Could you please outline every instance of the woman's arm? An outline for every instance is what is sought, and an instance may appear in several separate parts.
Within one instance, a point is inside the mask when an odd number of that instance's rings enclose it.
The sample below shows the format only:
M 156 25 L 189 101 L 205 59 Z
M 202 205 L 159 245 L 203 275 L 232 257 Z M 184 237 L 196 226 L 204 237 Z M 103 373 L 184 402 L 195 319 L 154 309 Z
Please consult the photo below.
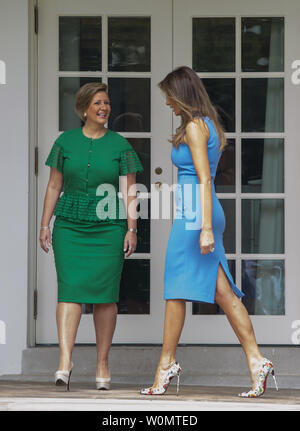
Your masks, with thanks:
M 121 176 L 121 190 L 124 201 L 126 212 L 128 229 L 132 228 L 137 229 L 137 213 L 136 209 L 137 205 L 136 188 L 136 173 L 130 173 L 125 176 Z M 137 234 L 128 231 L 125 237 L 124 242 L 124 251 L 127 250 L 126 257 L 128 257 L 135 251 L 137 243 Z
M 45 227 L 49 226 L 56 204 L 62 190 L 63 184 L 63 174 L 59 172 L 56 168 L 50 167 L 50 176 L 47 187 L 44 200 L 43 212 L 41 222 L 41 227 Z M 41 229 L 40 234 L 40 244 L 43 250 L 47 252 L 50 250 L 47 247 L 47 241 L 51 246 L 51 235 L 49 229 Z
M 209 253 L 214 244 L 212 228 L 212 201 L 211 180 L 211 176 L 207 151 L 207 142 L 209 138 L 209 130 L 205 122 L 201 119 L 195 119 L 188 124 L 186 128 L 186 142 L 190 149 L 190 150 L 200 186 L 200 197 L 202 212 L 202 230 L 200 238 L 200 242 L 201 250 L 203 254 Z

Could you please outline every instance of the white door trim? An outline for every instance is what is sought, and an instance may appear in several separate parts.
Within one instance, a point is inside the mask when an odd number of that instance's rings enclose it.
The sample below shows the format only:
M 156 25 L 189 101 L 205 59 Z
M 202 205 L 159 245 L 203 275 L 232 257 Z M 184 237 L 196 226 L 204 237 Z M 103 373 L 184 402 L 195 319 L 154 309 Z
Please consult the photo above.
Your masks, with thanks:
M 277 12 L 271 16 L 284 16 L 286 24 L 285 29 L 285 99 L 288 104 L 285 121 L 285 173 L 289 170 L 293 173 L 285 178 L 285 212 L 286 226 L 285 230 L 286 274 L 286 311 L 289 317 L 284 324 L 284 334 L 292 334 L 292 321 L 300 319 L 300 291 L 298 287 L 299 272 L 294 269 L 299 267 L 298 248 L 299 230 L 295 231 L 298 224 L 299 205 L 294 196 L 295 184 L 300 184 L 300 171 L 297 164 L 299 157 L 299 148 L 297 132 L 298 128 L 296 115 L 291 115 L 297 111 L 300 98 L 300 85 L 291 84 L 292 64 L 297 58 L 295 47 L 298 36 L 297 27 L 299 16 L 293 12 L 296 8 L 298 1 L 294 0 L 289 1 L 290 13 L 286 10 L 287 4 L 278 0 L 272 0 L 272 9 L 268 6 L 268 1 L 255 0 L 248 5 L 252 12 L 247 16 L 270 16 L 270 10 Z M 37 182 L 34 173 L 34 148 L 38 144 L 37 135 L 37 89 L 36 70 L 38 58 L 37 45 L 37 38 L 34 32 L 34 23 L 33 18 L 34 6 L 39 0 L 28 0 L 29 9 L 30 35 L 29 43 L 30 55 L 29 112 L 30 116 L 29 165 L 29 207 L 28 246 L 29 250 L 28 273 L 28 344 L 31 348 L 36 344 L 35 321 L 33 315 L 34 290 L 37 286 L 36 276 L 37 268 L 36 256 L 39 245 L 37 240 L 39 221 L 36 214 L 37 210 Z M 290 344 L 288 335 L 283 339 L 278 337 L 276 330 L 271 327 L 277 316 L 256 316 L 253 320 L 258 337 L 258 342 L 264 342 L 260 335 L 260 325 L 267 323 L 267 332 L 275 332 L 271 344 Z M 243 6 L 239 0 L 232 0 L 226 3 L 226 13 L 219 14 L 214 0 L 209 3 L 205 2 L 205 16 L 233 16 L 229 9 L 230 5 L 234 5 L 236 9 L 234 15 L 237 16 L 243 14 Z M 193 316 L 192 320 L 187 320 L 181 341 L 195 344 L 204 343 L 214 343 L 209 336 L 199 341 L 187 335 L 189 331 L 192 335 L 195 330 L 194 326 L 195 320 L 203 316 Z M 180 32 L 175 31 L 180 23 L 183 28 L 187 21 L 174 15 L 174 38 L 173 45 L 184 53 L 186 49 L 185 39 L 180 39 Z M 237 343 L 232 338 L 231 328 L 223 328 L 222 344 L 229 337 L 232 343 Z M 181 6 L 179 0 L 173 0 L 174 8 L 182 7 L 185 13 L 189 11 L 191 3 L 187 1 Z M 223 321 L 222 316 L 208 316 L 207 323 L 211 329 L 212 318 Z M 152 159 L 152 165 L 157 167 L 159 160 L 159 154 L 156 160 Z M 240 285 L 241 275 L 237 272 L 237 284 Z M 191 304 L 187 304 L 187 314 L 191 312 Z M 201 329 L 203 321 L 197 321 L 197 327 Z M 40 157 L 40 169 L 43 169 L 42 157 Z M 173 173 L 173 179 L 177 178 L 175 167 Z M 176 55 L 174 61 L 174 67 L 182 64 L 176 63 Z M 160 333 L 162 334 L 162 327 L 160 322 Z M 162 295 L 160 300 L 163 307 Z M 162 148 L 166 149 L 165 142 Z M 122 322 L 119 315 L 119 324 Z M 184 64 L 190 64 L 186 60 Z M 166 135 L 161 138 L 166 139 Z
M 298 55 L 297 34 L 297 22 L 300 18 L 300 12 L 297 0 L 289 2 L 282 2 L 278 0 L 254 0 L 250 2 L 243 2 L 236 0 L 229 0 L 221 4 L 218 0 L 207 2 L 203 0 L 187 0 L 183 3 L 179 0 L 174 0 L 174 67 L 184 64 L 192 67 L 192 34 L 191 27 L 192 17 L 237 17 L 237 33 L 240 29 L 239 22 L 241 16 L 283 16 L 285 20 L 285 71 L 277 73 L 267 73 L 271 77 L 285 76 L 285 133 L 262 134 L 266 137 L 285 137 L 285 194 L 274 194 L 274 198 L 285 197 L 285 255 L 273 255 L 277 259 L 284 257 L 286 263 L 285 272 L 286 316 L 266 315 L 250 316 L 257 334 L 257 342 L 267 344 L 291 344 L 292 322 L 300 318 L 300 290 L 296 284 L 300 277 L 299 264 L 295 258 L 299 253 L 298 249 L 299 245 L 295 238 L 299 238 L 299 227 L 296 235 L 295 229 L 299 226 L 297 219 L 299 212 L 299 205 L 294 197 L 294 184 L 300 184 L 299 170 L 296 166 L 295 160 L 299 160 L 300 154 L 297 132 L 298 126 L 292 113 L 297 112 L 297 101 L 299 97 L 300 86 L 296 87 L 291 82 L 291 65 Z M 222 343 L 238 344 L 238 341 L 224 315 L 192 316 L 190 303 L 187 313 L 185 327 L 182 335 L 181 342 L 188 343 L 205 343 L 209 344 Z M 206 75 L 210 77 L 244 77 L 250 74 L 219 73 Z M 236 108 L 237 116 L 237 133 L 240 125 L 239 113 L 240 91 L 238 86 L 235 97 L 239 98 Z M 237 237 L 241 227 L 241 215 L 237 207 Z M 255 259 L 255 255 L 241 255 L 238 247 L 236 253 L 237 261 L 250 256 Z M 237 37 L 236 56 L 236 62 L 240 60 L 240 48 L 239 37 Z M 241 287 L 241 273 L 237 264 L 236 284 Z M 237 177 L 240 171 L 240 161 L 237 156 Z M 231 136 L 240 139 L 241 134 L 227 134 Z M 255 74 L 261 77 L 266 74 Z M 206 74 L 199 74 L 200 78 Z M 251 194 L 252 199 L 257 196 Z M 246 138 L 246 133 L 241 135 Z M 267 256 L 272 259 L 272 254 Z
M 83 74 L 87 76 L 103 75 L 103 82 L 110 76 L 151 77 L 151 127 L 152 149 L 154 144 L 158 150 L 153 152 L 151 162 L 151 175 L 150 182 L 154 184 L 158 180 L 164 183 L 171 183 L 171 165 L 170 155 L 171 147 L 167 140 L 172 132 L 172 116 L 170 110 L 164 105 L 163 98 L 157 84 L 170 70 L 172 66 L 172 0 L 166 0 L 162 2 L 158 0 L 151 1 L 129 0 L 123 3 L 118 0 L 88 0 L 84 2 L 77 0 L 54 0 L 50 2 L 46 0 L 40 0 L 39 67 L 39 101 L 48 100 L 42 107 L 40 103 L 39 124 L 39 142 L 41 146 L 39 186 L 40 190 L 38 194 L 40 200 L 43 194 L 41 190 L 45 188 L 49 172 L 44 163 L 46 156 L 58 130 L 58 112 L 53 115 L 53 111 L 58 105 L 58 76 L 73 74 L 58 72 L 58 15 L 81 16 L 98 14 L 103 16 L 103 39 L 105 32 L 107 16 L 152 16 L 151 38 L 152 42 L 151 57 L 152 68 L 151 73 L 108 73 L 104 68 L 102 72 Z M 119 315 L 113 343 L 151 343 L 160 342 L 162 333 L 164 309 L 163 294 L 163 267 L 162 262 L 164 255 L 163 245 L 167 246 L 168 232 L 171 227 L 171 220 L 161 221 L 152 220 L 150 234 L 151 254 L 147 256 L 151 258 L 150 279 L 151 283 L 150 296 L 150 315 Z M 46 292 L 49 298 L 39 289 L 39 309 L 37 325 L 37 342 L 42 343 L 57 343 L 57 338 L 54 305 L 54 294 Z M 56 283 L 56 275 L 52 251 L 46 256 L 39 249 L 37 258 L 39 263 L 38 286 L 46 285 L 43 277 L 47 277 L 49 288 L 55 289 Z M 78 330 L 77 343 L 90 343 L 95 341 L 92 316 L 83 314 Z M 163 167 L 163 173 L 158 177 L 153 170 L 158 166 Z M 39 202 L 38 217 L 41 216 L 41 202 Z M 160 49 L 164 52 L 164 58 L 161 62 Z M 161 28 L 165 29 L 163 39 L 161 35 Z
M 28 294 L 27 311 L 28 315 L 27 324 L 27 343 L 28 347 L 34 347 L 36 343 L 35 297 L 35 293 L 37 286 L 37 248 L 38 222 L 36 217 L 37 203 L 37 177 L 35 174 L 35 158 L 36 156 L 35 149 L 38 145 L 37 135 L 38 119 L 38 106 L 37 101 L 38 93 L 37 78 L 38 56 L 38 37 L 35 31 L 34 9 L 39 0 L 28 0 L 29 37 L 28 51 L 29 61 L 29 80 L 28 84 L 29 102 L 28 110 L 29 116 L 29 144 L 28 148 L 29 154 L 29 192 L 28 197 L 29 201 L 28 206 L 29 210 L 28 219 Z

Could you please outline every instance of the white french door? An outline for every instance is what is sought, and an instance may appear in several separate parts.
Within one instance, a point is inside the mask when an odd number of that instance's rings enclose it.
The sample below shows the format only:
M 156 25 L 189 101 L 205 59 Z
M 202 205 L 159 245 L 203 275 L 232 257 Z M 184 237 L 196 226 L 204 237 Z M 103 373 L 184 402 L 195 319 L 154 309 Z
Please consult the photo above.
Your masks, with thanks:
M 172 69 L 172 0 L 159 1 L 119 0 L 39 0 L 38 5 L 39 9 L 38 74 L 39 78 L 38 87 L 39 110 L 38 127 L 39 164 L 38 199 L 37 222 L 40 222 L 45 189 L 49 175 L 49 168 L 43 165 L 54 140 L 60 132 L 82 125 L 74 112 L 74 95 L 82 84 L 92 81 L 101 81 L 108 84 L 112 107 L 109 127 L 125 136 L 137 151 L 144 167 L 144 173 L 137 176 L 137 182 L 145 185 L 150 193 L 150 184 L 155 182 L 172 183 L 172 175 L 169 138 L 172 132 L 172 117 L 156 84 Z M 150 220 L 150 199 L 145 190 L 141 200 L 144 213 L 149 209 L 149 218 L 138 220 L 139 241 L 136 253 L 125 260 L 120 295 L 118 323 L 114 339 L 114 343 L 152 343 L 161 341 L 163 321 L 163 261 L 172 220 Z M 36 343 L 57 343 L 55 312 L 57 297 L 56 275 L 52 248 L 48 255 L 38 248 L 37 275 L 38 307 L 36 327 Z M 95 343 L 91 306 L 85 304 L 76 343 Z
M 299 183 L 299 170 L 296 163 L 300 155 L 296 116 L 300 88 L 291 80 L 293 63 L 299 56 L 297 29 L 300 18 L 300 10 L 298 1 L 254 0 L 250 2 L 231 0 L 225 2 L 197 0 L 174 0 L 174 67 L 187 65 L 193 68 L 203 80 L 211 99 L 217 108 L 226 130 L 229 144 L 221 159 L 216 179 L 216 191 L 226 214 L 226 230 L 224 236 L 224 245 L 230 269 L 238 286 L 246 295 L 243 299 L 254 326 L 258 343 L 267 344 L 292 344 L 293 322 L 300 319 L 300 291 L 298 285 L 300 270 L 298 258 L 299 236 L 299 226 L 298 222 L 299 206 L 295 197 L 295 185 Z M 181 343 L 239 343 L 221 310 L 216 305 L 190 305 Z
M 171 116 L 156 85 L 173 68 L 183 65 L 191 66 L 202 79 L 225 127 L 229 144 L 220 162 L 215 183 L 217 192 L 226 216 L 224 244 L 229 266 L 237 285 L 245 294 L 243 301 L 251 316 L 258 342 L 262 344 L 291 344 L 296 321 L 300 320 L 300 292 L 298 285 L 300 270 L 298 255 L 299 232 L 298 221 L 299 206 L 294 187 L 300 183 L 300 171 L 297 165 L 300 155 L 296 117 L 300 88 L 299 79 L 292 79 L 299 54 L 297 43 L 300 12 L 297 0 L 283 2 L 278 0 L 228 1 L 180 0 L 126 0 L 87 0 L 83 2 L 76 0 L 39 0 L 39 139 L 38 224 L 41 216 L 42 203 L 50 170 L 43 165 L 51 145 L 59 132 L 79 125 L 73 110 L 74 94 L 86 81 L 99 80 L 108 83 L 112 102 L 112 114 L 110 127 L 127 137 L 139 154 L 145 169 L 143 176 L 136 179 L 150 190 L 150 185 L 158 182 L 172 184 L 176 181 L 176 170 L 171 168 L 169 138 L 178 124 Z M 160 343 L 162 339 L 164 304 L 163 297 L 163 277 L 165 252 L 172 220 L 139 220 L 139 247 L 133 256 L 125 261 L 120 297 L 118 322 L 114 343 Z M 180 343 L 234 344 L 238 341 L 221 310 L 216 305 L 188 304 L 186 321 Z M 47 255 L 39 250 L 37 263 L 38 315 L 36 329 L 36 343 L 57 343 L 55 316 L 56 298 L 56 276 L 52 251 Z M 76 343 L 90 343 L 95 341 L 90 306 L 85 306 Z

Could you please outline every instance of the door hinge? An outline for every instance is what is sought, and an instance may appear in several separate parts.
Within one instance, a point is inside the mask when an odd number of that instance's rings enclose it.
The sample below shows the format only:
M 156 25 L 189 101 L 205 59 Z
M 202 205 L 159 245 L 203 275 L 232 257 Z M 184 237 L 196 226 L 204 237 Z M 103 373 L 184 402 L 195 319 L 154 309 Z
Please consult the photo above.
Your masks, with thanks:
M 35 147 L 34 163 L 34 170 L 36 177 L 38 174 L 38 147 Z
M 34 320 L 38 319 L 37 318 L 37 313 L 38 297 L 38 292 L 36 288 L 34 291 L 33 302 L 34 300 L 34 313 L 33 311 L 34 316 Z
M 38 10 L 38 6 L 36 4 L 34 7 L 34 28 L 35 34 L 38 34 L 39 24 Z

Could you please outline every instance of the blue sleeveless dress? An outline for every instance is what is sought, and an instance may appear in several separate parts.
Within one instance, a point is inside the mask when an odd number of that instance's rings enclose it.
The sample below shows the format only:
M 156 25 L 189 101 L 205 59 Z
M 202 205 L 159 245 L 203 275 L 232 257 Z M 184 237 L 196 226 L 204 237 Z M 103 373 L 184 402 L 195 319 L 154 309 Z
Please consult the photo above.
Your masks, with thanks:
M 218 164 L 222 153 L 218 151 L 220 143 L 214 125 L 210 118 L 202 117 L 208 127 L 210 136 L 207 143 L 207 147 L 212 183 L 212 201 L 213 205 L 212 218 L 212 225 L 215 243 L 214 252 L 202 255 L 199 243 L 202 221 L 200 194 L 200 187 L 188 144 L 182 143 L 177 148 L 173 147 L 171 155 L 173 164 L 178 168 L 178 176 L 175 194 L 176 213 L 169 239 L 165 261 L 164 284 L 164 299 L 185 299 L 186 301 L 215 303 L 215 294 L 218 268 L 220 263 L 235 294 L 239 297 L 245 296 L 236 286 L 228 267 L 223 244 L 223 234 L 225 227 L 225 217 L 224 212 L 215 192 L 214 180 Z

